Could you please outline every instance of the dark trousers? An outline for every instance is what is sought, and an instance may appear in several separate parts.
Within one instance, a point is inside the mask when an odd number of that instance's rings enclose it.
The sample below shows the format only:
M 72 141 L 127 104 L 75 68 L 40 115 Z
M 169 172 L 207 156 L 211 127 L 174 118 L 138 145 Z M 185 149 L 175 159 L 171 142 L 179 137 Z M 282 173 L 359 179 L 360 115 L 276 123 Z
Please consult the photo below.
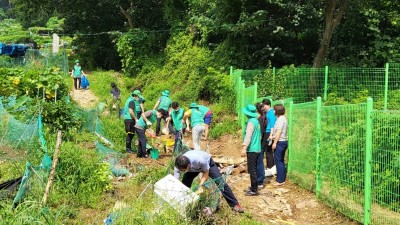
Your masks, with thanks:
M 77 91 L 80 87 L 81 83 L 81 77 L 75 77 L 73 78 L 74 82 L 74 87 Z
M 166 118 L 168 118 L 169 114 L 170 113 L 166 113 L 168 114 L 160 118 L 157 118 L 156 129 L 156 135 L 160 135 L 161 125 L 161 119 L 163 119 L 163 120 L 166 124 Z M 172 123 L 169 123 L 168 130 L 169 130 L 169 134 L 170 134 L 174 133 L 172 125 Z
M 262 185 L 264 181 L 265 175 L 264 158 L 264 151 L 265 151 L 263 147 L 262 147 L 261 151 L 257 158 L 257 171 L 256 169 L 257 175 L 257 181 L 258 185 Z
M 277 144 L 276 149 L 274 154 L 276 166 L 277 174 L 276 181 L 279 183 L 285 182 L 286 178 L 286 167 L 284 162 L 285 154 L 286 151 L 288 146 L 288 142 L 286 141 L 278 141 Z
M 247 152 L 247 156 L 248 172 L 250 174 L 251 190 L 251 191 L 256 192 L 257 192 L 258 188 L 257 177 L 257 160 L 260 153 L 252 152 Z
M 211 177 L 217 185 L 220 190 L 221 191 L 223 196 L 231 208 L 238 204 L 238 200 L 237 200 L 228 184 L 225 182 L 218 168 L 214 162 L 212 158 L 211 157 L 210 162 L 209 177 Z M 186 186 L 190 188 L 194 179 L 199 173 L 200 172 L 188 172 L 183 175 L 182 183 Z
M 266 135 L 266 155 L 267 167 L 268 169 L 272 168 L 275 164 L 274 159 L 274 153 L 272 149 L 272 144 L 270 145 L 268 145 L 268 139 L 270 135 L 270 132 L 267 132 Z
M 145 131 L 144 129 L 140 129 L 136 128 L 136 132 L 138 136 L 139 141 L 138 148 L 137 156 L 140 157 L 142 157 L 146 155 L 147 153 L 146 148 L 147 140 L 145 135 Z
M 182 149 L 181 150 L 182 144 L 181 142 L 182 138 L 182 132 L 180 131 L 175 131 L 175 135 L 174 148 L 174 154 L 179 154 Z
M 125 130 L 127 135 L 126 138 L 126 150 L 128 151 L 132 151 L 131 144 L 134 136 L 135 130 L 134 125 L 135 127 L 135 121 L 133 120 L 128 119 L 124 121 L 125 125 Z

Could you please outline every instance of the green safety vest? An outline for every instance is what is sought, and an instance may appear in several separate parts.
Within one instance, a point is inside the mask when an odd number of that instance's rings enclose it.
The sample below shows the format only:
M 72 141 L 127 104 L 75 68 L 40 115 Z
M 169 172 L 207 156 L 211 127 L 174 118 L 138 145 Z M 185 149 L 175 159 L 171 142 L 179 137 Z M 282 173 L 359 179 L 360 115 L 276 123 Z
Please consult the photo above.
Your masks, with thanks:
M 260 124 L 257 118 L 249 118 L 248 121 L 248 123 L 252 123 L 254 127 L 254 130 L 251 139 L 250 143 L 247 149 L 247 152 L 261 152 L 261 135 Z M 246 137 L 246 132 L 245 135 Z
M 180 109 L 176 111 L 174 109 L 171 113 L 171 115 L 176 132 L 177 131 L 181 130 L 183 126 L 182 121 L 184 114 L 184 109 L 180 108 Z
M 171 105 L 172 101 L 169 97 L 163 96 L 161 96 L 160 101 L 160 105 L 159 103 L 158 109 L 161 109 L 159 108 L 166 110 L 164 111 L 168 111 Z
M 133 119 L 129 112 L 129 103 L 132 101 L 134 101 L 134 99 L 131 95 L 126 101 L 125 103 L 124 110 L 124 118 L 127 119 Z M 134 109 L 134 111 L 135 115 L 137 116 L 136 112 L 135 111 Z M 136 108 L 136 102 L 135 104 L 135 108 Z
M 133 98 L 133 100 L 135 103 L 135 107 L 134 111 L 137 112 L 141 112 L 142 111 L 140 106 L 140 102 L 141 98 L 140 97 L 137 99 Z
M 204 115 L 200 110 L 193 108 L 191 110 L 191 120 L 190 118 L 191 126 L 192 128 L 196 126 L 196 125 L 203 124 L 204 124 Z
M 208 112 L 210 109 L 208 107 L 201 105 L 199 105 L 199 111 L 205 116 Z
M 81 66 L 74 65 L 74 71 L 73 75 L 74 77 L 78 77 L 81 76 Z
M 144 114 L 142 114 L 142 115 L 136 124 L 144 129 L 148 129 L 149 128 L 146 123 L 146 122 L 143 118 Z M 146 118 L 152 123 L 154 123 L 157 119 L 157 111 L 155 110 L 151 110 L 152 112 L 152 116 Z

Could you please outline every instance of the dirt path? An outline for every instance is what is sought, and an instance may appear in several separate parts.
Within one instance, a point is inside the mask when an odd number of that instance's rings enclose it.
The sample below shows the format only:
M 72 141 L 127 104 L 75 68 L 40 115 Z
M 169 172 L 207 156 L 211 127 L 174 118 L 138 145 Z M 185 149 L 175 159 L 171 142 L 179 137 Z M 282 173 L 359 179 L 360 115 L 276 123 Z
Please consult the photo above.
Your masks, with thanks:
M 77 104 L 83 108 L 87 109 L 96 107 L 96 106 L 99 101 L 98 97 L 94 95 L 92 91 L 89 89 L 81 89 L 77 90 L 73 89 L 69 94 L 71 96 L 72 100 L 76 102 Z

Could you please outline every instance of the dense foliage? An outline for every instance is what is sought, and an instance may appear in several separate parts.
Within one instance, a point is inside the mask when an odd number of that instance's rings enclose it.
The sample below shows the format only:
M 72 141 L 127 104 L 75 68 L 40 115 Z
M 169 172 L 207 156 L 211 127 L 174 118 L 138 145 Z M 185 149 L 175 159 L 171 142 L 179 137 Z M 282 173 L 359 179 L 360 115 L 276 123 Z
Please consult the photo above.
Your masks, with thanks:
M 77 51 L 91 51 L 83 55 L 88 65 L 95 67 L 120 69 L 120 65 L 115 43 L 117 37 L 111 31 L 126 32 L 130 30 L 140 33 L 135 39 L 129 38 L 135 51 L 151 47 L 156 47 L 155 51 L 145 52 L 146 57 L 162 57 L 157 49 L 163 49 L 166 40 L 179 30 L 194 36 L 201 46 L 211 51 L 219 68 L 226 69 L 231 65 L 242 68 L 261 68 L 266 66 L 266 62 L 270 60 L 273 66 L 311 64 L 316 56 L 325 25 L 326 8 L 331 6 L 330 3 L 335 2 L 334 6 L 339 7 L 349 1 L 261 1 L 195 0 L 163 1 L 155 0 L 147 1 L 115 0 L 109 1 L 102 0 L 95 4 L 79 0 L 55 2 L 51 0 L 41 1 L 12 0 L 12 9 L 4 6 L 3 15 L 17 18 L 25 27 L 50 25 L 48 21 L 52 17 L 64 18 L 64 32 L 77 34 Z M 398 59 L 399 33 L 399 6 L 395 1 L 385 0 L 369 1 L 350 1 L 329 39 L 329 48 L 326 63 L 338 63 L 355 66 L 381 65 L 385 62 Z M 97 58 L 96 54 L 102 55 L 104 58 Z M 124 64 L 130 60 L 122 58 Z M 147 39 L 142 39 L 146 36 L 151 36 Z

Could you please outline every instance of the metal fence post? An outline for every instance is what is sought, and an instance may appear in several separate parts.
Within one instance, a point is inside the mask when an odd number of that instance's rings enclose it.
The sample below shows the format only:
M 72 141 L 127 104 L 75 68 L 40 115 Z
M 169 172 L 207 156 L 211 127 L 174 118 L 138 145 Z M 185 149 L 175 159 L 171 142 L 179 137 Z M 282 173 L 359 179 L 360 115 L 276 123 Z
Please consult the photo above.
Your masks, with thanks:
M 320 167 L 321 169 L 320 160 L 320 146 L 322 130 L 321 122 L 322 114 L 321 116 L 322 112 L 321 110 L 322 108 L 322 101 L 321 97 L 317 97 L 317 101 L 316 118 L 316 163 L 315 161 L 316 169 L 316 189 L 315 187 L 316 196 L 319 197 L 322 184 L 321 181 L 321 172 Z
M 371 175 L 372 171 L 372 136 L 372 125 L 373 127 L 372 120 L 373 100 L 370 96 L 367 100 L 366 121 L 366 138 L 365 161 L 365 166 L 364 183 L 365 181 L 364 187 L 365 185 L 364 192 L 364 225 L 369 225 L 371 222 L 371 187 L 372 179 Z
M 293 101 L 290 101 L 289 106 L 289 113 L 288 130 L 288 167 L 287 165 L 288 172 L 291 171 L 291 164 L 292 156 L 291 151 L 293 144 L 293 110 L 294 106 Z
M 384 99 L 384 110 L 387 110 L 388 96 L 388 86 L 389 70 L 389 63 L 386 63 L 385 68 L 385 82 Z
M 324 101 L 328 100 L 327 99 L 328 82 L 328 76 L 329 70 L 328 66 L 325 66 L 325 70 L 324 83 Z
M 257 82 L 254 82 L 254 94 L 253 92 L 254 96 L 253 99 L 254 99 L 253 101 L 254 105 L 257 101 L 257 97 L 258 87 Z
M 230 66 L 230 74 L 232 77 L 233 73 L 233 66 Z
M 276 95 L 275 85 L 276 69 L 274 66 L 272 69 L 273 76 L 272 79 L 272 97 L 273 99 Z

